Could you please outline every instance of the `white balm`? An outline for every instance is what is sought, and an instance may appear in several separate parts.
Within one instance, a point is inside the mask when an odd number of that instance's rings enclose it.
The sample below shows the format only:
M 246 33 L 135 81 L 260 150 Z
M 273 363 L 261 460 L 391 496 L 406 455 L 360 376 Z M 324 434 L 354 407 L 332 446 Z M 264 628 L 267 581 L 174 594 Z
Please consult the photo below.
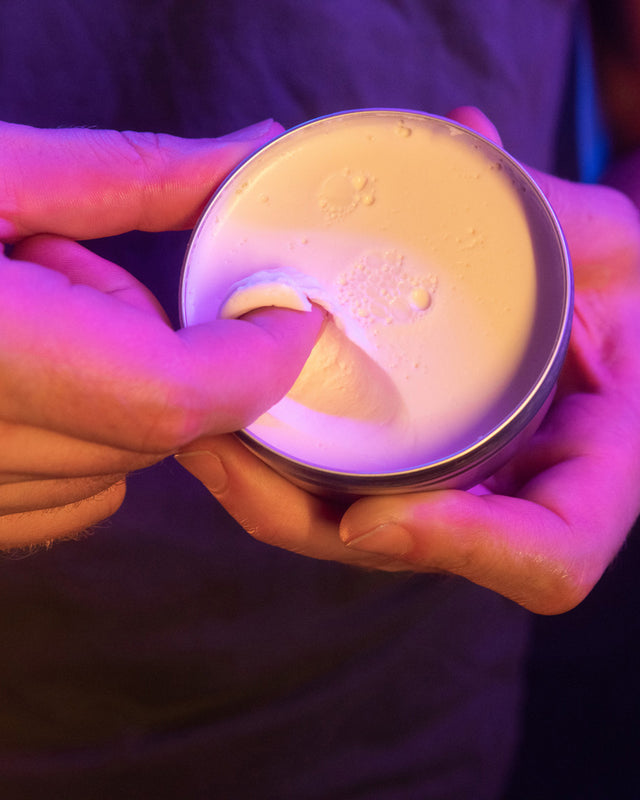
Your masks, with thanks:
M 563 239 L 551 210 L 527 174 L 499 148 L 461 127 L 437 117 L 394 110 L 366 110 L 323 118 L 288 132 L 248 160 L 217 193 L 194 232 L 185 263 L 181 299 L 184 324 L 197 324 L 223 315 L 234 316 L 263 304 L 304 308 L 307 299 L 323 304 L 332 317 L 291 393 L 246 429 L 252 441 L 312 469 L 368 476 L 415 472 L 471 450 L 509 426 L 508 440 L 523 427 L 511 422 L 524 409 L 528 422 L 544 404 L 564 354 L 570 321 L 571 279 Z M 488 457 L 484 443 L 480 459 Z

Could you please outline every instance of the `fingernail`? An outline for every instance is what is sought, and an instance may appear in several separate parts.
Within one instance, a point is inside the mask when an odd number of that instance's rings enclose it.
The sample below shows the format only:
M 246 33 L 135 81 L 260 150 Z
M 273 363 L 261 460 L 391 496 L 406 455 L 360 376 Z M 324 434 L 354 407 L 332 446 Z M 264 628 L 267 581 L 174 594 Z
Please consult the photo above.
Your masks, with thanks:
M 384 523 L 367 532 L 345 542 L 345 545 L 355 550 L 371 553 L 400 557 L 409 553 L 413 546 L 413 541 L 409 532 L 403 527 L 396 523 Z
M 232 132 L 219 138 L 229 141 L 250 141 L 259 139 L 265 136 L 275 124 L 273 119 L 270 118 Z
M 216 455 L 209 451 L 190 451 L 177 454 L 174 457 L 181 465 L 195 477 L 213 494 L 218 494 L 223 492 L 226 488 L 228 484 L 228 477 L 221 459 Z

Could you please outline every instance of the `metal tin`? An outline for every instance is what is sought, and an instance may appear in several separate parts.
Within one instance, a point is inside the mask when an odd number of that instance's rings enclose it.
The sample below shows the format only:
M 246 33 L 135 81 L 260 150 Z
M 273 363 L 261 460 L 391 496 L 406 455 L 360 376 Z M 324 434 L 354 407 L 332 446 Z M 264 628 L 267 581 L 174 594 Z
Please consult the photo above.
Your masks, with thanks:
M 185 257 L 180 289 L 180 312 L 183 325 L 204 321 L 199 295 L 203 269 L 210 270 L 217 288 L 207 300 L 206 318 L 215 319 L 219 311 L 221 297 L 239 275 L 225 275 L 225 253 L 218 250 L 216 237 L 222 218 L 233 221 L 236 198 L 258 190 L 253 179 L 268 170 L 277 170 L 282 160 L 294 158 L 292 145 L 312 146 L 317 138 L 329 142 L 333 132 L 364 121 L 375 131 L 376 125 L 398 124 L 401 133 L 409 135 L 413 126 L 421 126 L 456 137 L 466 147 L 480 151 L 483 159 L 503 172 L 526 201 L 526 217 L 536 229 L 534 234 L 536 295 L 530 341 L 523 356 L 522 390 L 500 417 L 449 452 L 402 467 L 372 471 L 346 470 L 293 456 L 248 430 L 238 432 L 239 439 L 259 457 L 294 483 L 317 494 L 337 498 L 347 498 L 373 494 L 386 494 L 446 488 L 469 488 L 487 478 L 523 447 L 540 423 L 549 405 L 568 346 L 572 319 L 573 283 L 568 251 L 558 220 L 540 189 L 523 167 L 500 148 L 472 131 L 441 117 L 397 109 L 364 109 L 318 118 L 285 133 L 254 154 L 236 169 L 217 190 L 194 229 Z M 393 165 L 394 152 L 391 148 L 385 158 Z M 432 157 L 425 151 L 424 159 Z

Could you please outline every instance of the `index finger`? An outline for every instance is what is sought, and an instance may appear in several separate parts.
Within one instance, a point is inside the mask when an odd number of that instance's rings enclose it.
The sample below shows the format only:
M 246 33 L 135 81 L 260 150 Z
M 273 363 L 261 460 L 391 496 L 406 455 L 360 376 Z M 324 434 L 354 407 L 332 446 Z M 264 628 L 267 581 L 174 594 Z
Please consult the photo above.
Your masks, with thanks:
M 577 289 L 622 286 L 631 283 L 637 284 L 640 247 L 640 213 L 630 198 L 614 188 L 601 185 L 579 184 L 529 168 L 531 174 L 549 201 L 559 220 L 566 238 L 574 268 Z
M 0 241 L 11 242 L 36 233 L 52 233 L 75 239 L 100 238 L 136 229 L 147 231 L 188 228 L 193 224 L 213 190 L 230 171 L 253 151 L 280 132 L 282 128 L 270 119 L 217 139 L 190 140 L 163 134 L 81 129 L 44 130 L 0 121 L 0 173 L 2 180 L 0 199 Z

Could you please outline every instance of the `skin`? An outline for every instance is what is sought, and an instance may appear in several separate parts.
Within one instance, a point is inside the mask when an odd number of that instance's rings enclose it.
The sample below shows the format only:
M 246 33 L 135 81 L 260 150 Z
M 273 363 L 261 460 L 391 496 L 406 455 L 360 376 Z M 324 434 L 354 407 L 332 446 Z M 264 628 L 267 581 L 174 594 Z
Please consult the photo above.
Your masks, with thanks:
M 225 433 L 247 424 L 288 391 L 315 342 L 324 318 L 319 311 L 309 314 L 278 309 L 261 310 L 240 321 L 223 321 L 175 332 L 152 294 L 126 271 L 89 251 L 75 240 L 108 236 L 134 229 L 153 231 L 191 227 L 218 182 L 243 158 L 282 130 L 269 121 L 216 140 L 187 141 L 167 136 L 87 130 L 44 131 L 0 122 L 0 237 L 3 243 L 0 264 L 4 287 L 0 295 L 0 438 L 0 548 L 26 547 L 74 535 L 115 512 L 124 498 L 126 474 L 161 460 L 204 434 Z
M 194 442 L 177 458 L 206 485 L 222 505 L 257 539 L 313 558 L 328 559 L 371 569 L 451 573 L 495 591 L 539 614 L 557 614 L 573 608 L 588 594 L 619 551 L 640 510 L 640 236 L 638 210 L 627 196 L 609 187 L 579 185 L 532 171 L 557 213 L 568 241 L 576 279 L 575 312 L 570 350 L 550 412 L 528 447 L 485 485 L 468 492 L 449 490 L 398 496 L 362 498 L 346 508 L 331 505 L 291 485 L 251 455 L 233 436 L 206 437 Z M 475 108 L 460 108 L 450 116 L 498 142 L 496 128 Z
M 221 139 L 195 142 L 160 136 L 96 131 L 43 131 L 0 123 L 0 239 L 7 245 L 1 258 L 3 291 L 0 295 L 0 424 L 3 445 L 0 455 L 0 543 L 6 548 L 27 546 L 73 535 L 113 513 L 124 497 L 126 474 L 174 454 L 258 540 L 310 556 L 368 568 L 453 573 L 492 589 L 539 613 L 558 613 L 573 607 L 588 593 L 619 550 L 640 508 L 640 238 L 637 208 L 625 195 L 604 187 L 580 186 L 536 173 L 566 232 L 576 273 L 576 310 L 570 351 L 552 409 L 527 449 L 482 488 L 362 499 L 345 509 L 330 505 L 294 487 L 249 454 L 228 432 L 246 425 L 288 390 L 312 347 L 322 323 L 322 315 L 264 309 L 241 321 L 218 322 L 179 332 L 172 331 L 153 296 L 125 271 L 85 250 L 77 241 L 137 229 L 149 231 L 190 227 L 217 183 L 238 161 L 281 130 L 271 123 Z M 454 118 L 497 140 L 495 128 L 474 108 L 455 111 Z

